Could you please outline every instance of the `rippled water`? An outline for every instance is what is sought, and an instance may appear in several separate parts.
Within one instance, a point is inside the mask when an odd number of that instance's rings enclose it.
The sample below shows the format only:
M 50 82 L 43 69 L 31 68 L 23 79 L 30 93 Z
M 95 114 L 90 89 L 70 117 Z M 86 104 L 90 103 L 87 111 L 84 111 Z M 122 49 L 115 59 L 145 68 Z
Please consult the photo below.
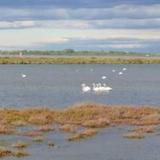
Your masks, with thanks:
M 88 101 L 93 101 L 102 103 L 115 104 L 129 104 L 160 105 L 160 65 L 0 65 L 0 106 L 6 107 L 9 106 L 21 107 L 36 106 L 63 107 L 74 103 Z M 81 83 L 85 83 L 90 86 L 94 82 L 99 83 L 97 82 L 106 83 L 114 89 L 108 93 L 98 95 L 93 93 L 87 93 L 83 94 L 81 90 Z M 127 68 L 123 75 L 118 75 L 118 72 L 122 70 L 123 66 Z M 104 81 L 100 78 L 104 75 L 108 77 Z M 26 78 L 22 78 L 21 73 L 28 75 Z M 114 74 L 111 69 L 115 69 L 116 71 Z
M 27 160 L 45 160 L 43 159 L 50 160 L 90 160 L 88 159 L 97 160 L 159 160 L 160 154 L 159 150 L 160 146 L 159 139 L 159 135 L 153 134 L 148 136 L 144 139 L 136 140 L 129 140 L 123 138 L 123 134 L 127 132 L 127 128 L 122 127 L 108 128 L 101 131 L 97 136 L 84 140 L 77 142 L 68 142 L 64 140 L 65 136 L 64 135 L 60 135 L 55 132 L 49 133 L 48 136 L 43 143 L 34 143 L 24 150 L 31 154 L 29 157 L 25 157 L 20 159 Z M 28 142 L 29 138 L 20 137 L 16 137 L 11 136 L 6 138 L 6 140 L 13 143 L 17 140 L 22 140 Z M 50 148 L 47 146 L 48 141 L 54 142 L 56 145 L 56 147 Z M 17 158 L 12 157 L 8 157 L 3 160 L 17 160 Z
M 0 65 L 0 106 L 6 107 L 11 106 L 20 107 L 37 106 L 64 107 L 78 102 L 91 101 L 112 104 L 130 104 L 135 105 L 139 104 L 160 106 L 160 65 Z M 46 134 L 46 140 L 41 144 L 33 144 L 26 149 L 32 156 L 21 158 L 25 160 L 77 160 L 122 160 L 159 160 L 160 154 L 160 150 L 159 135 L 153 134 L 141 140 L 130 140 L 124 139 L 122 135 L 127 132 L 127 128 L 123 127 L 115 127 L 102 130 L 98 135 L 92 138 L 78 142 L 66 142 L 65 139 L 66 135 L 53 132 Z M 88 93 L 82 93 L 80 84 L 85 83 L 90 86 L 94 82 L 106 83 L 114 89 L 111 92 L 102 94 Z M 29 139 L 23 137 L 9 136 L 5 137 L 0 136 L 0 141 L 14 142 L 18 139 L 29 141 Z M 52 141 L 56 144 L 57 148 L 48 148 L 47 141 Z M 124 67 L 128 68 L 123 75 L 119 76 L 118 73 Z M 17 158 L 9 157 L 4 160 L 13 160 Z M 22 78 L 21 73 L 28 75 L 26 78 Z M 108 77 L 104 80 L 100 79 L 104 75 Z M 117 71 L 115 73 L 111 72 L 113 68 Z

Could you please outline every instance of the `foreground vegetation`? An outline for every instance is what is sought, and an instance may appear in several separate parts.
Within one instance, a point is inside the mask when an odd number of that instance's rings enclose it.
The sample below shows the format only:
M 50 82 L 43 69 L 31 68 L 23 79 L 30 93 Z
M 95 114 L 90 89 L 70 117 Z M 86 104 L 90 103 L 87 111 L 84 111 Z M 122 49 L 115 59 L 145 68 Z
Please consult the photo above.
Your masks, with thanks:
M 75 141 L 97 135 L 103 128 L 109 127 L 113 127 L 121 125 L 130 126 L 131 128 L 128 133 L 124 133 L 123 137 L 131 139 L 141 139 L 148 135 L 158 131 L 158 125 L 160 125 L 160 108 L 152 107 L 145 107 L 141 106 L 137 107 L 127 106 L 118 106 L 106 105 L 90 103 L 86 103 L 82 104 L 78 104 L 64 109 L 38 108 L 14 109 L 0 109 L 0 135 L 14 135 L 22 137 L 26 136 L 32 140 L 28 143 L 22 141 L 18 141 L 13 144 L 13 142 L 10 147 L 18 149 L 16 152 L 11 150 L 5 149 L 0 149 L 0 157 L 9 156 L 25 156 L 30 155 L 23 150 L 19 150 L 28 147 L 31 143 L 39 143 L 43 142 L 44 138 L 44 133 L 57 131 L 60 132 L 67 132 L 66 140 L 71 141 Z M 17 129 L 19 128 L 28 126 L 35 129 L 30 129 L 25 131 Z M 52 142 L 48 142 L 49 147 L 53 147 L 56 145 Z
M 122 57 L 124 56 L 115 57 L 113 56 L 109 57 L 95 56 L 97 57 L 86 56 L 80 57 L 76 56 L 70 57 L 65 57 L 61 56 L 63 57 L 0 57 L 0 64 L 160 64 L 160 58 L 152 57 Z

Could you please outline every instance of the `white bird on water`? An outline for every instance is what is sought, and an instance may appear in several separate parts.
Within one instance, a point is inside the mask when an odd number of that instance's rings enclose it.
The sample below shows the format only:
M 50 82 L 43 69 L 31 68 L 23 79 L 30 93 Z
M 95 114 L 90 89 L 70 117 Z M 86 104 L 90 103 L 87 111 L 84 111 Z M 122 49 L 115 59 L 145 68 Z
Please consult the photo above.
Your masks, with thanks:
M 123 73 L 124 72 L 119 72 L 118 75 L 122 75 Z
M 117 71 L 115 70 L 114 68 L 112 71 L 113 73 Z
M 82 91 L 84 92 L 88 92 L 92 89 L 90 87 L 83 83 L 82 85 L 81 83 Z
M 128 69 L 126 68 L 121 69 L 124 71 L 125 71 Z
M 92 83 L 94 84 L 92 84 L 93 86 L 92 90 L 95 92 L 98 92 L 99 90 L 99 84 Z
M 103 84 L 103 85 L 102 87 L 101 83 L 95 84 L 96 83 L 91 84 L 93 85 L 93 91 L 96 92 L 107 92 L 111 90 L 112 90 L 112 88 L 108 86 L 105 85 L 107 84 Z
M 101 77 L 103 80 L 107 78 L 106 76 L 103 76 Z
M 26 78 L 27 77 L 26 74 L 21 74 L 22 78 Z
M 100 90 L 106 92 L 112 90 L 112 88 L 108 86 L 105 85 L 107 84 L 103 84 L 103 86 L 100 86 Z

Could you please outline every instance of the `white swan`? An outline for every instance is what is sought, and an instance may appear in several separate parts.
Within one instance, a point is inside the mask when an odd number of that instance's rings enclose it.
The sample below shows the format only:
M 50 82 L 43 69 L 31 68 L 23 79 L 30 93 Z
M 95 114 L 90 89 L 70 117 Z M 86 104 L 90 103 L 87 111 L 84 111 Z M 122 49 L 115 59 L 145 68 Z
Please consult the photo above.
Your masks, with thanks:
M 112 88 L 108 86 L 105 85 L 107 84 L 103 84 L 103 86 L 100 86 L 99 90 L 103 92 L 109 91 L 113 89 Z
M 124 72 L 119 72 L 118 75 L 122 75 L 123 73 Z
M 93 91 L 96 92 L 106 92 L 112 90 L 112 88 L 108 86 L 105 85 L 107 84 L 103 84 L 103 85 L 102 87 L 101 83 L 95 84 L 94 82 L 93 85 Z
M 82 91 L 84 92 L 88 92 L 92 89 L 90 87 L 83 83 L 82 85 L 81 83 Z
M 115 70 L 114 68 L 112 71 L 113 73 L 117 71 Z
M 106 76 L 103 76 L 101 77 L 103 80 L 107 78 Z
M 99 90 L 99 85 L 94 83 L 92 84 L 93 86 L 92 90 L 95 92 L 98 92 Z
M 121 69 L 124 71 L 125 71 L 128 69 L 126 68 Z
M 22 78 L 26 78 L 26 75 L 25 74 L 21 74 Z

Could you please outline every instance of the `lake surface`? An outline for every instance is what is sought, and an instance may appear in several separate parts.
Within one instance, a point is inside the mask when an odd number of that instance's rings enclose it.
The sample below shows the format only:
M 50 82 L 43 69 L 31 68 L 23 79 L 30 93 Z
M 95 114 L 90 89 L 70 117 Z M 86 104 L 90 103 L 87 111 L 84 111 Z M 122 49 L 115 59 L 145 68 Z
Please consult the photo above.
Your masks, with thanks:
M 151 105 L 160 106 L 160 65 L 0 65 L 0 106 L 5 107 L 19 107 L 17 108 L 36 106 L 63 107 L 79 102 L 95 102 L 113 104 Z M 86 160 L 159 160 L 160 154 L 160 150 L 159 135 L 155 134 L 154 133 L 141 140 L 129 140 L 123 138 L 123 134 L 128 131 L 127 127 L 121 126 L 123 127 L 115 127 L 104 129 L 96 136 L 79 142 L 69 142 L 65 141 L 66 135 L 53 132 L 51 132 L 45 135 L 45 141 L 41 144 L 33 144 L 26 149 L 32 156 L 21 158 L 27 160 Z M 92 92 L 84 93 L 81 90 L 81 84 L 85 83 L 90 86 L 93 83 L 105 83 L 114 89 L 110 93 L 96 94 Z M 18 140 L 28 141 L 28 138 L 13 136 L 0 136 L 0 141 L 8 141 L 8 143 L 14 142 Z M 53 148 L 48 148 L 47 141 L 53 141 L 57 147 Z M 123 75 L 118 75 L 119 70 L 121 72 L 123 67 L 127 67 L 127 71 L 123 71 Z M 16 160 L 16 158 L 10 157 L 3 159 L 7 160 Z M 22 78 L 21 74 L 26 74 L 27 78 Z M 100 79 L 104 75 L 108 77 L 104 80 Z M 115 74 L 111 71 L 115 69 Z
M 94 102 L 112 104 L 153 105 L 160 105 L 160 65 L 94 65 L 88 64 L 90 65 L 0 65 L 0 106 L 5 107 L 22 107 L 39 106 L 60 107 L 64 107 L 79 102 Z M 82 93 L 81 88 L 82 82 L 92 87 L 92 83 L 105 83 L 114 89 L 111 92 L 102 94 L 96 94 L 92 92 L 88 93 Z M 123 66 L 127 68 L 127 70 L 123 71 L 123 75 L 118 75 L 118 72 L 122 70 Z M 22 78 L 21 74 L 26 74 L 27 78 Z M 104 75 L 108 77 L 104 80 L 100 79 Z M 116 71 L 114 74 L 112 71 L 114 68 Z

